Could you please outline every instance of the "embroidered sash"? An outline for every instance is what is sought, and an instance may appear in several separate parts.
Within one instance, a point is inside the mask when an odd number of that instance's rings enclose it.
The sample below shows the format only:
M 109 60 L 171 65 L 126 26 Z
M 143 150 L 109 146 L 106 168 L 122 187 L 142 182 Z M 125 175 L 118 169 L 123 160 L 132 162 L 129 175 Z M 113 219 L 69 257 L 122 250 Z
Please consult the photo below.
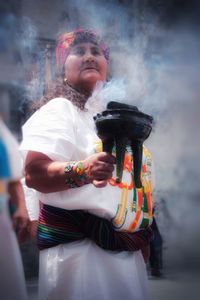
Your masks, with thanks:
M 40 212 L 37 236 L 37 240 L 38 248 L 41 250 L 59 245 L 59 244 L 68 243 L 86 238 L 93 240 L 98 246 L 106 250 L 119 251 L 136 251 L 145 248 L 150 242 L 152 235 L 152 231 L 150 227 L 133 233 L 123 232 L 118 232 L 114 230 L 112 224 L 108 221 L 99 217 L 92 215 L 81 210 L 66 210 L 47 205 L 43 205 Z

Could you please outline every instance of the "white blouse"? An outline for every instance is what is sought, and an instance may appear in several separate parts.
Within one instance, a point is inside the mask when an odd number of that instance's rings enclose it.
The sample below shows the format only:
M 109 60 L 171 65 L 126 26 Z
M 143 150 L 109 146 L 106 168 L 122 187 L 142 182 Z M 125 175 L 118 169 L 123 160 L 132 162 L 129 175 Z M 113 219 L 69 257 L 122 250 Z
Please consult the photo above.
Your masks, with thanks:
M 96 133 L 95 126 L 92 115 L 89 111 L 82 111 L 77 108 L 69 101 L 63 98 L 55 98 L 42 107 L 27 121 L 23 127 L 23 140 L 20 148 L 24 162 L 28 151 L 36 151 L 44 154 L 54 161 L 79 161 L 100 150 L 101 148 L 101 142 Z M 130 188 L 132 177 L 130 169 L 124 167 L 122 182 L 123 186 L 116 185 L 109 181 L 106 187 L 102 188 L 97 188 L 91 184 L 88 184 L 78 188 L 72 188 L 65 191 L 50 193 L 38 193 L 35 197 L 46 204 L 69 210 L 82 209 L 109 220 L 113 219 L 113 224 L 117 230 L 123 230 L 134 231 L 138 229 L 143 219 L 144 215 L 142 211 L 138 217 L 137 224 L 132 226 L 139 203 L 139 194 L 142 191 L 135 193 L 133 188 Z M 149 152 L 145 149 L 143 152 L 143 162 L 148 169 L 143 177 L 146 188 L 151 195 L 152 189 L 150 156 Z M 147 216 L 151 223 L 152 199 L 150 195 L 148 203 L 149 207 L 149 215 Z M 127 163 L 130 167 L 131 154 L 127 152 Z M 115 178 L 115 171 L 113 175 Z

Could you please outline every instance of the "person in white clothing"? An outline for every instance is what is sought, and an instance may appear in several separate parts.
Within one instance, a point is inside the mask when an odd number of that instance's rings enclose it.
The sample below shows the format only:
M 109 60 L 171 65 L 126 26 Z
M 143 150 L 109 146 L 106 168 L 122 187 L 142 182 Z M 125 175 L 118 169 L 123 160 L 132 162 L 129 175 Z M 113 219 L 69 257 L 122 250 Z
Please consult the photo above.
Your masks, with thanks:
M 96 133 L 95 126 L 91 112 L 84 107 L 99 80 L 104 83 L 107 79 L 109 59 L 109 50 L 103 41 L 97 34 L 90 30 L 80 29 L 69 33 L 64 34 L 59 38 L 56 50 L 57 63 L 60 70 L 60 76 L 40 102 L 38 109 L 23 126 L 23 139 L 20 149 L 23 156 L 26 182 L 27 186 L 38 191 L 38 198 L 42 204 L 40 211 L 37 240 L 40 251 L 39 295 L 41 300 L 48 299 L 70 300 L 81 299 L 86 300 L 131 299 L 144 300 L 147 296 L 147 279 L 145 265 L 141 251 L 147 247 L 151 237 L 151 231 L 149 227 L 143 228 L 141 224 L 144 216 L 138 208 L 140 200 L 147 201 L 149 210 L 146 214 L 151 219 L 152 211 L 151 157 L 148 150 L 144 147 L 143 172 L 143 188 L 137 189 L 131 184 L 127 183 L 132 177 L 129 167 L 132 163 L 132 159 L 128 150 L 125 159 L 124 176 L 121 185 L 117 185 L 113 179 L 115 171 L 115 155 L 101 151 L 101 142 Z
M 28 215 L 25 207 L 23 190 L 20 181 L 22 174 L 22 169 L 21 160 L 18 149 L 18 145 L 14 138 L 1 119 L 0 120 L 0 291 L 1 299 L 8 300 L 27 300 L 27 296 L 24 273 L 19 247 L 14 230 L 14 228 L 17 229 L 18 236 L 20 241 L 24 240 L 24 235 L 27 230 L 28 220 Z M 8 207 L 10 198 L 16 206 L 16 211 L 14 214 L 12 223 Z

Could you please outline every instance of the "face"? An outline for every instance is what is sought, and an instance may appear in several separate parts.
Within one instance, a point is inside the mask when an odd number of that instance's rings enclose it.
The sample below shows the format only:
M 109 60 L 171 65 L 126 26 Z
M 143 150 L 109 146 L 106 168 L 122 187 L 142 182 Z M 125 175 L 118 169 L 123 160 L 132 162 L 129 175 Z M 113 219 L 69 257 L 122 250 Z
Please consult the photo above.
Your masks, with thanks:
M 107 72 L 108 64 L 100 48 L 92 43 L 81 43 L 72 47 L 69 54 L 66 59 L 64 68 L 65 72 L 65 77 L 70 85 L 76 89 L 86 94 L 91 94 L 95 86 L 97 81 L 105 81 L 107 77 Z

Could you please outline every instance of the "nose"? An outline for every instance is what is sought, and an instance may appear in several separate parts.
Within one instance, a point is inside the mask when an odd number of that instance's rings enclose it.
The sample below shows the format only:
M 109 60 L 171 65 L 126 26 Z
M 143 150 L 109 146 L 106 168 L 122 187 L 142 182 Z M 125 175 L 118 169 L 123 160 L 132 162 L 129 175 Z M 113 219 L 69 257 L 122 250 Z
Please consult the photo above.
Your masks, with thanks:
M 90 62 L 95 60 L 94 57 L 94 56 L 91 51 L 92 50 L 88 50 L 88 52 L 87 50 L 84 56 L 84 61 L 89 61 Z

